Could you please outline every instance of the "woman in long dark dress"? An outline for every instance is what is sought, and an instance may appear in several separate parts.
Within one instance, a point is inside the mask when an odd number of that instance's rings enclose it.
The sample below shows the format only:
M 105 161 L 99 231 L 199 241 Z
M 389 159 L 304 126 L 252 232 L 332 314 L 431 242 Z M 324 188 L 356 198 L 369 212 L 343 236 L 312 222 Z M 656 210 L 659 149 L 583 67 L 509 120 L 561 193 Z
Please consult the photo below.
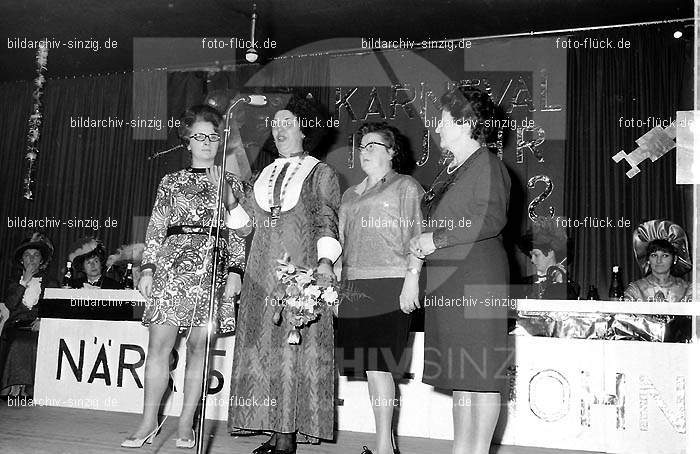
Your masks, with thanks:
M 122 443 L 123 447 L 141 447 L 145 442 L 150 443 L 159 430 L 158 415 L 160 403 L 168 383 L 170 353 L 179 333 L 188 331 L 183 406 L 178 425 L 176 447 L 195 447 L 193 419 L 201 394 L 209 299 L 211 284 L 213 242 L 209 238 L 218 215 L 215 205 L 216 187 L 211 181 L 220 141 L 223 119 L 216 110 L 208 106 L 197 106 L 188 110 L 182 117 L 180 135 L 192 154 L 192 167 L 165 175 L 159 185 L 146 236 L 139 290 L 147 300 L 142 323 L 149 327 L 149 341 L 145 374 L 143 414 L 137 430 Z M 222 255 L 216 288 L 218 330 L 223 333 L 232 332 L 235 324 L 233 296 L 240 291 L 241 276 L 244 263 L 244 240 L 227 229 L 220 236 L 220 248 Z M 228 184 L 240 189 L 241 184 L 232 174 L 226 173 Z
M 334 356 L 332 310 L 328 306 L 318 320 L 303 328 L 301 344 L 291 346 L 287 341 L 289 326 L 287 312 L 279 326 L 271 322 L 279 303 L 271 298 L 277 282 L 275 272 L 277 261 L 286 254 L 296 266 L 317 267 L 317 273 L 331 280 L 333 275 L 332 266 L 341 253 L 338 234 L 339 183 L 335 172 L 330 166 L 307 154 L 305 135 L 313 133 L 308 126 L 314 119 L 314 106 L 310 101 L 294 97 L 284 109 L 277 112 L 272 123 L 272 135 L 280 157 L 262 170 L 249 193 L 228 196 L 241 202 L 231 213 L 232 227 L 237 229 L 249 222 L 255 229 L 241 295 L 232 374 L 228 428 L 233 433 L 243 431 L 272 433 L 272 437 L 253 452 L 258 453 L 292 453 L 296 451 L 295 437 L 297 433 L 320 439 L 332 439 L 334 426 Z
M 452 160 L 438 176 L 425 197 L 427 231 L 411 240 L 412 252 L 425 257 L 427 262 L 427 283 L 425 303 L 425 344 L 423 381 L 438 388 L 452 391 L 454 430 L 453 454 L 487 454 L 500 411 L 501 392 L 506 388 L 505 374 L 509 357 L 507 345 L 507 321 L 509 269 L 501 235 L 506 219 L 510 188 L 510 178 L 504 164 L 484 146 L 491 131 L 488 120 L 494 119 L 494 104 L 485 93 L 461 87 L 450 91 L 441 98 L 442 118 L 436 132 L 440 135 L 441 148 L 452 156 Z

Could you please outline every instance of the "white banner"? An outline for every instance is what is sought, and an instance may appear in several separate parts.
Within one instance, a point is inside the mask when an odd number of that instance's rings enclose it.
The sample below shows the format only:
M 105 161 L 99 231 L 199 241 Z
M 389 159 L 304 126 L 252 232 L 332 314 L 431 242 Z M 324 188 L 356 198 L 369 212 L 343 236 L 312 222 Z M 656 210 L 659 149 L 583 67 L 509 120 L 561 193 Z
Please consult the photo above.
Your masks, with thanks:
M 503 444 L 630 454 L 679 454 L 699 452 L 686 445 L 690 428 L 688 396 L 700 383 L 689 375 L 690 358 L 700 358 L 700 349 L 697 344 L 669 344 L 626 341 L 582 340 L 510 336 L 515 343 L 515 368 L 511 368 L 513 391 L 505 398 L 500 424 Z M 120 322 L 43 319 L 40 332 L 36 373 L 35 396 L 38 404 L 138 413 L 142 410 L 144 369 L 148 338 L 147 330 L 137 322 Z M 417 333 L 411 337 L 413 380 L 400 384 L 397 399 L 399 408 L 398 435 L 452 439 L 452 398 L 420 382 L 423 365 L 423 334 Z M 346 431 L 374 432 L 374 425 L 366 383 L 340 377 L 338 383 L 338 429 Z M 212 367 L 207 418 L 227 420 L 234 337 L 217 339 Z M 175 386 L 167 402 L 166 414 L 178 415 L 181 408 L 185 358 L 184 342 L 179 343 L 171 373 L 171 384 Z
M 39 337 L 35 385 L 35 398 L 46 405 L 141 413 L 143 405 L 143 386 L 148 337 L 148 330 L 138 322 L 89 321 L 82 320 L 42 319 Z M 217 339 L 213 352 L 207 407 L 207 419 L 227 420 L 234 336 Z M 170 392 L 164 412 L 169 415 L 179 415 L 182 404 L 186 351 L 184 339 L 179 338 L 172 360 L 169 385 Z

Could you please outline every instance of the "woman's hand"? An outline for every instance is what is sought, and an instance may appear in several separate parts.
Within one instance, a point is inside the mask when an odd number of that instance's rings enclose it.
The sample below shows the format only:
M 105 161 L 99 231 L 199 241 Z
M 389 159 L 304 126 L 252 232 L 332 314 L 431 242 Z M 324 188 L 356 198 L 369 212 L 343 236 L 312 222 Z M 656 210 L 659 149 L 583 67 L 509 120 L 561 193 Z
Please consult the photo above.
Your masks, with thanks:
M 34 320 L 30 326 L 31 331 L 38 332 L 40 328 L 40 319 L 38 318 Z
M 412 238 L 409 242 L 409 249 L 412 254 L 421 259 L 428 255 L 432 254 L 436 250 L 432 240 L 432 233 L 428 232 L 429 233 L 423 233 Z
M 331 285 L 335 280 L 335 275 L 332 266 L 324 260 L 319 264 L 316 270 L 317 280 L 317 285 L 321 287 L 327 287 Z
M 206 175 L 209 180 L 214 186 L 218 190 L 219 183 L 221 175 L 221 166 L 213 166 L 210 168 L 206 169 Z M 237 205 L 238 200 L 233 193 L 232 189 L 229 183 L 224 179 L 224 189 L 225 205 L 227 206 L 227 210 L 230 205 Z
M 30 263 L 24 270 L 21 281 L 26 286 L 36 273 L 39 269 L 39 264 L 37 263 Z
M 404 313 L 408 314 L 415 310 L 420 308 L 419 293 L 419 275 L 415 274 L 410 274 L 405 277 L 401 293 L 399 299 L 401 309 Z
M 141 277 L 138 284 L 138 289 L 144 298 L 150 298 L 152 290 L 153 273 L 150 269 L 142 271 Z
M 233 300 L 235 296 L 240 295 L 242 286 L 241 277 L 238 273 L 230 272 L 227 277 L 227 281 L 225 287 L 223 298 L 226 302 L 227 301 Z

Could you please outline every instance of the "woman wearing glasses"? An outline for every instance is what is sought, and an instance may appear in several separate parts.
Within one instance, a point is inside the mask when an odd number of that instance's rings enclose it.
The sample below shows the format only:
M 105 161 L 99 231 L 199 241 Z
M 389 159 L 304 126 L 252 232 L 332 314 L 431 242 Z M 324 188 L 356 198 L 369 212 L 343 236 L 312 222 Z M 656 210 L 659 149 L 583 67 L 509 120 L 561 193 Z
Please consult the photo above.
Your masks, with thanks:
M 422 232 L 421 202 L 424 191 L 418 182 L 411 177 L 396 172 L 402 161 L 402 150 L 397 141 L 398 131 L 385 123 L 363 125 L 361 129 L 360 163 L 366 177 L 362 182 L 349 188 L 343 195 L 339 216 L 340 234 L 343 251 L 343 278 L 349 281 L 362 297 L 353 298 L 339 306 L 337 361 L 341 375 L 367 380 L 376 429 L 376 454 L 393 454 L 392 417 L 398 403 L 395 397 L 395 379 L 400 379 L 406 371 L 410 357 L 404 351 L 408 338 L 410 318 L 407 314 L 420 307 L 418 292 L 419 277 L 422 261 L 409 251 L 409 240 Z M 362 454 L 373 454 L 366 446 Z
M 214 165 L 221 139 L 220 131 L 224 120 L 216 110 L 208 106 L 197 106 L 187 110 L 181 119 L 180 136 L 191 153 L 192 161 L 191 167 L 167 175 L 161 180 L 146 235 L 139 288 L 147 302 L 143 317 L 143 324 L 149 327 L 149 342 L 145 373 L 144 402 L 143 416 L 137 429 L 122 443 L 122 447 L 141 447 L 144 442 L 151 443 L 159 428 L 158 410 L 169 379 L 169 358 L 178 334 L 187 331 L 187 359 L 185 373 L 183 406 L 178 425 L 176 447 L 192 448 L 195 444 L 193 421 L 201 390 L 209 296 L 211 285 L 212 261 L 210 235 L 215 236 L 215 217 L 216 186 L 211 180 L 218 172 Z M 227 228 L 220 233 L 221 258 L 215 294 L 218 302 L 217 317 L 219 332 L 233 332 L 235 322 L 233 297 L 240 292 L 242 269 L 244 265 L 244 241 Z M 226 173 L 226 180 L 230 186 L 240 193 L 243 189 L 241 184 L 232 174 Z

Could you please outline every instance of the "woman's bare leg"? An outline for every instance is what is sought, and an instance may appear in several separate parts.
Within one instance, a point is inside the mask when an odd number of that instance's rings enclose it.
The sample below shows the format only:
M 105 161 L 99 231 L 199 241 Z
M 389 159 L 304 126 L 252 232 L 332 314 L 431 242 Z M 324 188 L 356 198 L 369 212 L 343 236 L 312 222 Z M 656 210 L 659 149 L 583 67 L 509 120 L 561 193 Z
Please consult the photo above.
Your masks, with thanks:
M 169 372 L 170 354 L 177 337 L 178 327 L 169 325 L 150 325 L 149 330 L 149 337 L 148 352 L 146 360 L 144 384 L 144 402 L 142 419 L 137 429 L 129 438 L 143 438 L 153 430 L 158 424 L 158 415 L 162 398 L 168 384 Z
M 374 415 L 376 436 L 376 454 L 393 454 L 392 431 L 392 420 L 395 407 L 395 384 L 391 373 L 382 371 L 367 371 L 369 395 Z
M 186 364 L 185 375 L 183 405 L 178 425 L 178 438 L 188 439 L 192 438 L 193 421 L 196 410 L 201 398 L 202 377 L 205 355 L 206 338 L 207 332 L 206 327 L 192 327 L 187 342 Z
M 453 391 L 453 406 L 454 438 L 452 454 L 488 454 L 492 439 L 500 412 L 501 397 L 499 393 L 489 393 Z

